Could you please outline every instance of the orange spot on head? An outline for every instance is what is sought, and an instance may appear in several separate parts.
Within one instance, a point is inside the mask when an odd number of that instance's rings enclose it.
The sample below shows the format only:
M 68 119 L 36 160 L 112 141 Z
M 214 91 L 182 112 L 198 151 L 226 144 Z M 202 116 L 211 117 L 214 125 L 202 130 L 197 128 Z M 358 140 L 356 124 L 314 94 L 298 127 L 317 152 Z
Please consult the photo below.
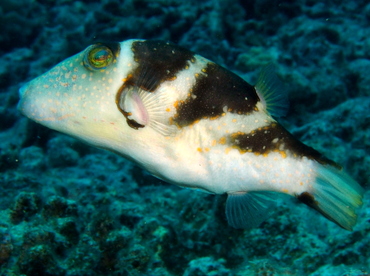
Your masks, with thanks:
M 125 82 L 132 77 L 132 74 L 129 74 L 127 77 L 122 79 L 122 82 Z
M 203 152 L 203 150 L 202 149 L 198 147 L 197 150 L 199 152 Z
M 233 118 L 235 119 L 232 119 L 232 122 L 235 122 L 233 123 L 237 122 L 237 119 Z
M 171 110 L 172 109 L 168 108 L 167 107 L 166 112 L 170 112 Z
M 285 193 L 289 193 L 290 192 L 286 189 L 281 189 L 281 192 Z

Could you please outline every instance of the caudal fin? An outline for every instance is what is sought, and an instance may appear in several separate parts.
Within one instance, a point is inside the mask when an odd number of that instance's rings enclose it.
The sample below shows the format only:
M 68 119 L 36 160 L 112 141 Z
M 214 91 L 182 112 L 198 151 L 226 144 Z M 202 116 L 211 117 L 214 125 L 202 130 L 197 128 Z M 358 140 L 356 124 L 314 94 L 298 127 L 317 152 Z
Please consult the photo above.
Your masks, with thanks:
M 357 219 L 357 211 L 362 204 L 363 190 L 359 184 L 343 171 L 329 165 L 324 165 L 318 164 L 316 170 L 317 175 L 316 182 L 312 185 L 312 189 L 297 196 L 302 202 L 315 209 L 327 218 L 346 230 L 351 230 L 356 223 Z

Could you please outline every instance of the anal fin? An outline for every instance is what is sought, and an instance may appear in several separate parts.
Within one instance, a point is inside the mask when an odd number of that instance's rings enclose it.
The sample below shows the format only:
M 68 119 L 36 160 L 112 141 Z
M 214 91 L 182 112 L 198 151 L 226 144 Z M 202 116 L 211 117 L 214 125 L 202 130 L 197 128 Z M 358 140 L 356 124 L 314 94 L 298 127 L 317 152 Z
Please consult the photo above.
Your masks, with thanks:
M 276 193 L 270 192 L 260 191 L 258 192 L 245 192 L 229 193 L 226 204 L 226 215 L 229 225 L 237 229 L 241 228 L 248 229 L 254 228 L 258 226 L 268 217 L 274 206 L 276 202 L 274 195 Z

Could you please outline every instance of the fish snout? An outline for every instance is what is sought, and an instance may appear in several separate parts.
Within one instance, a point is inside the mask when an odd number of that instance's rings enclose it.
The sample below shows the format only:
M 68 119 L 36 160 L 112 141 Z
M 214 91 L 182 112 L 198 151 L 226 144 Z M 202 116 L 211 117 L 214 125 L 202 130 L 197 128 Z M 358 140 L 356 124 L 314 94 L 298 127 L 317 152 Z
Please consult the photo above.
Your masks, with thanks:
M 20 87 L 19 91 L 19 95 L 20 99 L 17 106 L 18 112 L 19 110 L 22 114 L 26 115 L 24 111 L 25 109 L 25 105 L 27 101 L 26 98 L 27 92 L 29 89 L 29 82 L 27 82 Z

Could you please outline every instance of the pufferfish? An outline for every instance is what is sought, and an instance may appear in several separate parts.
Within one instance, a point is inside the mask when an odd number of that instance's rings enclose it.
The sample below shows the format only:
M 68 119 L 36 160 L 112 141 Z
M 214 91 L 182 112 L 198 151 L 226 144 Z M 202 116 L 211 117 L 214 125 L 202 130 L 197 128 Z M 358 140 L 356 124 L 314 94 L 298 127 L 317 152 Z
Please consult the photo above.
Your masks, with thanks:
M 233 228 L 250 228 L 258 226 L 268 215 L 273 208 L 278 193 L 287 194 L 297 198 L 343 228 L 351 231 L 357 220 L 356 211 L 361 206 L 363 190 L 360 185 L 343 171 L 341 167 L 312 148 L 305 145 L 296 139 L 274 119 L 284 114 L 288 107 L 286 94 L 278 89 L 278 78 L 274 76 L 272 66 L 262 68 L 257 84 L 252 86 L 240 77 L 217 64 L 180 46 L 171 43 L 155 40 L 129 40 L 118 43 L 98 43 L 90 46 L 83 51 L 61 62 L 49 71 L 21 87 L 18 108 L 25 116 L 47 127 L 70 135 L 91 145 L 111 151 L 129 159 L 164 181 L 180 186 L 217 194 L 227 194 L 226 207 L 226 219 Z

